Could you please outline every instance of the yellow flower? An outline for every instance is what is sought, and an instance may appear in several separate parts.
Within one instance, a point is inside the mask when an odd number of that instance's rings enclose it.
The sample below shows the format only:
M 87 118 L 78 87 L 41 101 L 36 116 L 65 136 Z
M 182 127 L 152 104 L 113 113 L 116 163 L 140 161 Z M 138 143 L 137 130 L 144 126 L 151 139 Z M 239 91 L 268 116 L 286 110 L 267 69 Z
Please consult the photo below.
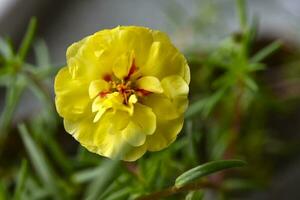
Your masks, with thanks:
M 147 151 L 157 151 L 166 147 L 175 140 L 183 125 L 183 116 L 188 104 L 188 94 L 190 78 L 189 68 L 184 57 L 171 43 L 167 35 L 161 32 L 142 27 L 128 26 L 120 26 L 110 30 L 102 30 L 71 45 L 66 52 L 67 66 L 60 70 L 55 79 L 56 108 L 60 116 L 64 118 L 64 128 L 88 150 L 107 157 L 113 158 L 121 152 L 123 147 L 129 147 L 127 152 L 120 159 L 133 161 L 139 158 Z

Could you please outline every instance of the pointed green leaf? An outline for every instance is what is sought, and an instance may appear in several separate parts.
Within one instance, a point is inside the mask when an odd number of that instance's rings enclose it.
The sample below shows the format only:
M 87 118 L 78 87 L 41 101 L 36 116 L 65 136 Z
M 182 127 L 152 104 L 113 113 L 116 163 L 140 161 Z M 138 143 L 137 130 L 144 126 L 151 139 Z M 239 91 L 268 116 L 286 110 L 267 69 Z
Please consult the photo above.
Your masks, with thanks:
M 22 41 L 19 49 L 17 54 L 20 61 L 23 62 L 28 52 L 30 46 L 33 40 L 36 29 L 37 23 L 37 19 L 34 17 L 32 17 L 30 21 L 26 32 L 24 37 Z
M 45 41 L 40 39 L 34 45 L 34 49 L 36 60 L 37 66 L 40 67 L 45 68 L 50 67 L 50 61 L 48 49 L 46 44 Z
M 255 92 L 258 90 L 258 86 L 254 80 L 250 77 L 249 76 L 245 76 L 244 78 L 244 82 L 248 88 Z
M 15 190 L 13 199 L 16 200 L 17 200 L 21 199 L 21 195 L 24 189 L 25 183 L 27 178 L 28 170 L 28 165 L 27 160 L 23 160 L 21 166 L 18 177 L 17 182 L 16 188 Z
M 22 125 L 18 125 L 18 130 L 20 131 L 21 137 L 27 150 L 32 163 L 37 173 L 43 184 L 52 194 L 52 195 L 58 199 L 61 199 L 59 195 L 59 191 L 57 187 L 58 185 L 56 181 L 55 180 L 53 170 L 49 164 L 43 152 L 39 146 L 37 146 L 37 145 L 31 137 L 25 125 L 21 124 Z
M 0 38 L 0 53 L 6 60 L 11 59 L 13 55 L 13 51 L 11 47 L 8 43 L 7 41 L 6 41 L 2 38 Z
M 273 42 L 267 46 L 265 47 L 254 55 L 251 59 L 252 62 L 259 62 L 266 58 L 266 57 L 270 55 L 280 48 L 282 46 L 282 42 L 278 41 L 275 41 Z
M 76 183 L 84 183 L 94 179 L 98 174 L 102 173 L 104 169 L 103 166 L 98 166 L 98 167 L 90 169 L 86 169 L 76 173 L 72 175 L 71 179 Z
M 240 167 L 245 165 L 246 164 L 244 161 L 238 160 L 222 160 L 218 161 L 215 161 L 209 162 L 191 169 L 187 171 L 181 175 L 176 179 L 175 184 L 176 187 L 180 187 L 196 180 L 200 178 L 222 170 L 231 168 L 236 167 Z
M 7 92 L 5 98 L 5 102 L 4 109 L 1 115 L 0 124 L 0 143 L 4 143 L 8 130 L 9 126 L 13 117 L 14 112 L 16 109 L 22 93 L 25 87 L 26 83 L 26 81 L 23 76 L 19 75 L 14 77 L 10 79 L 9 80 L 10 85 L 7 86 Z
M 204 198 L 204 194 L 203 191 L 192 191 L 190 192 L 186 195 L 185 200 L 201 200 Z
M 107 161 L 103 166 L 103 170 L 99 170 L 98 172 L 99 173 L 95 175 L 94 179 L 86 190 L 85 199 L 90 200 L 97 200 L 99 196 L 100 195 L 101 195 L 103 191 L 105 191 L 107 185 L 111 183 L 119 174 L 117 171 L 119 166 L 120 161 L 116 161 L 114 160 L 112 161 Z

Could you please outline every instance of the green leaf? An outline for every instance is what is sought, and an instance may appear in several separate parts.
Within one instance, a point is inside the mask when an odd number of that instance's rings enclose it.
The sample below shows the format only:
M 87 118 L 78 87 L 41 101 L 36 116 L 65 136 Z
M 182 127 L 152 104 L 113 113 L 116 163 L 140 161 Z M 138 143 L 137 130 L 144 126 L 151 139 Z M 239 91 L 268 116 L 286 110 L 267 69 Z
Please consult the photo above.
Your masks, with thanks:
M 215 93 L 208 97 L 201 99 L 197 101 L 191 105 L 189 107 L 185 114 L 185 118 L 187 119 L 192 117 L 197 114 L 200 113 L 205 117 L 207 117 L 224 94 L 226 90 L 226 88 L 222 88 Z
M 247 16 L 246 9 L 245 0 L 236 0 L 238 14 L 239 18 L 240 26 L 243 31 L 246 29 L 247 25 Z
M 115 157 L 114 160 L 107 161 L 103 163 L 103 170 L 99 170 L 99 172 L 95 177 L 94 179 L 88 187 L 85 194 L 85 198 L 83 199 L 91 200 L 95 200 L 99 199 L 99 196 L 105 191 L 107 186 L 111 183 L 119 176 L 120 172 L 120 158 L 122 158 L 125 154 L 131 150 L 125 143 L 124 144 L 120 144 L 121 146 L 119 152 L 118 151 Z
M 30 200 L 37 200 L 44 199 L 48 199 L 52 196 L 51 195 L 50 191 L 46 188 L 42 188 L 39 183 L 38 183 L 30 176 L 29 175 L 26 182 L 26 186 L 28 191 L 28 193 L 32 194 L 30 196 Z
M 25 183 L 27 178 L 28 170 L 28 165 L 27 160 L 23 160 L 22 162 L 17 181 L 16 189 L 15 190 L 13 199 L 16 200 L 17 200 L 21 199 L 21 195 L 24 189 Z
M 204 196 L 204 193 L 201 191 L 192 191 L 190 192 L 186 195 L 185 200 L 202 200 Z
M 109 185 L 108 184 L 105 190 L 104 190 L 98 198 L 98 200 L 107 200 L 108 197 L 114 197 L 114 194 L 121 190 L 128 187 L 128 182 L 130 179 L 128 175 L 124 173 L 121 175 L 116 179 Z M 124 197 L 123 199 L 125 199 Z
M 251 77 L 247 76 L 245 76 L 243 80 L 244 80 L 244 82 L 248 88 L 255 92 L 258 90 L 258 87 L 256 83 Z
M 33 74 L 29 73 L 27 73 L 28 81 L 28 85 L 30 89 L 33 93 L 38 99 L 41 102 L 43 109 L 44 107 L 43 111 L 46 115 L 48 123 L 55 125 L 56 121 L 56 119 L 54 113 L 56 113 L 55 110 L 50 91 L 45 83 L 43 82 L 39 79 Z
M 277 50 L 282 46 L 282 42 L 279 41 L 275 41 L 265 47 L 254 55 L 251 59 L 252 62 L 260 62 L 267 57 L 273 53 Z
M 204 109 L 206 105 L 207 99 L 200 99 L 189 106 L 185 114 L 185 118 L 187 119 L 192 117 L 200 112 L 202 112 Z
M 4 143 L 8 130 L 8 128 L 11 122 L 15 110 L 18 105 L 21 95 L 25 87 L 26 83 L 26 81 L 24 77 L 20 75 L 11 78 L 7 87 L 7 92 L 5 98 L 5 102 L 4 109 L 1 116 L 0 123 L 0 143 Z
M 240 167 L 245 165 L 246 164 L 244 161 L 238 160 L 221 160 L 219 161 L 214 161 L 198 166 L 187 171 L 181 175 L 176 179 L 175 184 L 176 187 L 180 187 L 187 184 L 192 182 L 200 178 L 225 169 L 236 167 Z
M 46 68 L 50 67 L 51 64 L 50 61 L 48 49 L 46 44 L 45 41 L 40 39 L 34 45 L 34 49 L 36 60 L 37 66 L 39 67 Z
M 70 161 L 67 157 L 66 155 L 55 139 L 55 138 L 49 135 L 47 138 L 42 136 L 43 143 L 49 150 L 52 155 L 53 159 L 55 159 L 59 165 L 64 171 L 67 175 L 72 169 L 72 165 Z
M 119 174 L 117 172 L 119 165 L 120 161 L 107 161 L 103 166 L 103 170 L 97 172 L 99 173 L 95 175 L 94 179 L 87 189 L 86 191 L 85 198 L 83 199 L 92 200 L 97 200 L 99 196 L 100 195 L 101 195 L 103 191 L 105 191 L 107 185 L 113 181 Z
M 71 179 L 76 183 L 84 183 L 94 179 L 97 175 L 102 173 L 104 169 L 104 167 L 102 166 L 98 166 L 98 167 L 90 169 L 86 169 L 76 173 L 72 175 Z
M 55 76 L 58 72 L 63 66 L 64 65 L 54 65 L 56 66 L 51 66 L 43 68 L 33 68 L 35 69 L 31 72 L 38 78 L 41 79 L 43 79 Z
M 30 46 L 33 40 L 36 29 L 37 23 L 37 19 L 34 17 L 33 16 L 30 20 L 26 33 L 23 39 L 19 48 L 17 56 L 18 56 L 20 62 L 23 62 L 28 52 Z
M 59 195 L 59 191 L 57 187 L 57 183 L 54 178 L 54 174 L 52 169 L 50 165 L 49 165 L 43 152 L 37 145 L 31 137 L 25 125 L 21 124 L 22 125 L 18 125 L 18 130 L 20 131 L 21 137 L 23 141 L 28 153 L 32 163 L 37 173 L 43 184 L 52 194 L 52 195 L 58 199 L 61 199 Z
M 10 60 L 13 56 L 13 51 L 10 45 L 2 38 L 0 38 L 0 53 L 6 60 Z
M 105 200 L 114 200 L 127 199 L 127 198 L 130 193 L 131 189 L 130 187 L 126 187 L 124 188 L 119 190 L 114 192 L 114 193 L 105 198 Z M 99 198 L 98 200 L 100 200 Z

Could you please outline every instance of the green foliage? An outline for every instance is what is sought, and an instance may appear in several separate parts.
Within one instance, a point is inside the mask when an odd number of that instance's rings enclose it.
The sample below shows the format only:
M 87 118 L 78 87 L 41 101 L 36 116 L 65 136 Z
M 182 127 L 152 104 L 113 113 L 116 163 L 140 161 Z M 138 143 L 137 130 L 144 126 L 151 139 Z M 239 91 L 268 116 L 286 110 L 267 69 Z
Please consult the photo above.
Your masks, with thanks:
M 251 26 L 247 18 L 246 3 L 242 0 L 236 0 L 240 25 L 240 32 L 228 36 L 213 49 L 201 49 L 195 46 L 186 56 L 190 65 L 192 78 L 190 90 L 191 102 L 185 116 L 185 125 L 179 138 L 168 148 L 162 151 L 147 154 L 135 163 L 108 160 L 87 151 L 79 145 L 64 131 L 62 123 L 56 113 L 51 89 L 53 77 L 61 67 L 51 64 L 46 44 L 41 40 L 35 41 L 36 19 L 31 20 L 23 40 L 17 51 L 13 47 L 10 40 L 0 38 L 0 86 L 5 89 L 5 104 L 1 114 L 0 129 L 0 199 L 65 199 L 117 200 L 128 199 L 176 199 L 197 200 L 206 199 L 207 193 L 218 199 L 228 199 L 239 198 L 248 192 L 265 187 L 276 169 L 272 166 L 282 166 L 287 159 L 299 154 L 299 138 L 291 137 L 281 138 L 280 134 L 293 135 L 297 122 L 289 130 L 276 124 L 276 115 L 285 122 L 289 122 L 291 113 L 300 109 L 299 100 L 300 94 L 293 92 L 299 81 L 299 54 L 296 50 L 291 53 L 281 55 L 284 43 L 276 38 L 264 45 L 258 45 L 256 21 Z M 19 106 L 23 106 L 22 94 L 29 91 L 35 97 L 34 101 L 41 106 L 40 111 L 23 120 L 15 120 L 14 113 Z M 191 20 L 197 30 L 203 30 L 209 19 L 213 19 L 215 10 L 211 3 L 209 7 L 212 13 L 205 12 L 206 18 L 197 15 L 197 19 Z M 28 63 L 27 58 L 33 46 L 36 63 Z M 273 73 L 282 75 L 278 79 L 267 81 Z M 249 164 L 245 167 L 234 169 L 246 163 L 233 158 L 243 159 Z M 177 20 L 184 24 L 186 20 L 176 13 Z M 170 10 L 177 10 L 180 4 L 175 4 Z M 275 59 L 277 68 L 272 68 L 274 64 Z M 277 62 L 279 56 L 284 58 Z M 122 148 L 122 153 L 127 150 Z
M 245 164 L 245 162 L 244 161 L 236 160 L 221 160 L 219 161 L 214 161 L 206 163 L 202 165 L 196 167 L 185 172 L 178 177 L 175 181 L 175 186 L 177 187 L 181 187 L 200 178 L 225 169 L 231 168 L 244 166 Z
M 18 177 L 17 181 L 17 185 L 15 190 L 13 198 L 14 200 L 18 200 L 21 199 L 22 193 L 24 189 L 27 176 L 28 172 L 28 164 L 26 160 L 23 160 L 21 166 Z

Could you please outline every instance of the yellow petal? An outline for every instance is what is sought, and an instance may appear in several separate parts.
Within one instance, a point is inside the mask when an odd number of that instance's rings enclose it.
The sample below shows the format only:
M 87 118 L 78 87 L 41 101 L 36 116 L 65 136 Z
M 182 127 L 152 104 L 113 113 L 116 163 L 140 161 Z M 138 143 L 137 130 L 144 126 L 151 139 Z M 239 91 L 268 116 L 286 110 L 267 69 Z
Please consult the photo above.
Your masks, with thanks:
M 103 107 L 102 104 L 103 100 L 101 100 L 100 96 L 99 98 L 95 98 L 92 104 L 92 112 L 96 112 Z
M 59 115 L 65 118 L 72 119 L 76 119 L 81 116 L 87 111 L 90 104 L 91 103 L 88 94 L 87 88 L 88 82 L 82 79 L 72 79 L 71 75 L 69 72 L 68 67 L 63 67 L 58 73 L 55 78 L 54 90 L 56 95 L 55 100 L 56 108 Z
M 95 137 L 95 130 L 97 129 L 98 125 L 99 124 L 93 123 L 93 116 L 86 116 L 88 117 L 78 120 L 74 120 L 64 119 L 64 124 L 65 130 L 69 133 L 78 141 L 82 144 L 90 145 L 94 145 Z
M 163 149 L 170 145 L 176 138 L 180 131 L 181 131 L 183 124 L 183 117 L 179 117 L 181 118 L 174 119 L 174 120 L 158 122 L 156 132 L 152 135 L 147 137 L 147 142 L 148 150 L 151 151 L 158 151 Z
M 150 135 L 153 134 L 156 128 L 156 117 L 150 108 L 146 106 L 140 104 L 136 104 L 134 108 L 134 113 L 130 120 L 131 120 L 126 128 L 122 131 L 122 135 L 127 142 L 134 146 L 140 146 L 145 143 L 146 135 Z
M 138 89 L 142 89 L 151 92 L 158 93 L 162 93 L 163 91 L 163 89 L 159 80 L 159 79 L 153 76 L 144 76 L 136 81 L 136 85 Z
M 184 113 L 187 108 L 188 104 L 188 99 L 187 97 L 189 88 L 185 81 L 179 76 L 173 75 L 165 78 L 160 82 L 163 88 L 164 94 L 152 94 L 143 98 L 143 103 L 148 106 L 151 107 L 159 120 L 171 120 L 180 117 Z
M 131 116 L 131 120 L 138 124 L 138 126 L 142 128 L 143 132 L 145 135 L 149 135 L 153 134 L 156 128 L 156 117 L 151 108 L 146 106 L 139 103 L 136 103 L 134 107 L 134 113 L 132 117 Z
M 126 53 L 122 55 L 114 62 L 113 67 L 112 69 L 115 76 L 121 80 L 128 76 L 130 68 L 131 68 L 133 59 L 133 54 L 132 52 L 130 53 Z
M 146 135 L 143 132 L 142 128 L 136 123 L 132 121 L 128 124 L 128 125 L 122 132 L 122 136 L 127 142 L 133 146 L 140 146 L 144 144 L 146 139 Z
M 172 120 L 179 117 L 183 114 L 186 109 L 188 104 L 188 100 L 187 97 L 183 97 L 177 98 L 172 100 L 165 96 L 166 95 L 156 94 L 152 94 L 143 98 L 143 104 L 149 107 L 151 107 L 157 118 L 157 120 Z
M 121 130 L 125 128 L 127 125 L 129 121 L 129 116 L 125 112 L 121 112 L 121 114 L 118 110 L 117 112 L 107 111 L 103 116 L 97 124 L 98 124 L 98 128 L 94 131 L 95 136 L 94 143 L 94 149 L 90 149 L 101 155 L 112 158 L 116 158 L 122 156 L 123 156 L 125 150 L 130 146 L 124 139 L 121 135 Z
M 99 95 L 100 92 L 107 91 L 109 90 L 109 83 L 101 79 L 97 79 L 99 80 L 92 81 L 89 86 L 89 96 L 91 99 L 94 98 Z
M 113 112 L 111 117 L 110 122 L 112 124 L 113 132 L 114 130 L 118 131 L 122 131 L 128 124 L 130 120 L 129 114 L 127 112 L 123 111 L 115 111 L 117 112 Z
M 190 80 L 190 76 L 188 67 L 187 62 L 182 54 L 168 41 L 157 41 L 153 42 L 151 47 L 149 51 L 149 55 L 146 62 L 144 66 L 140 67 L 143 74 L 150 76 L 154 76 L 160 79 L 160 80 L 165 77 L 167 76 L 174 75 L 178 75 L 184 78 L 184 79 L 188 84 Z
M 67 48 L 66 56 L 67 60 L 68 60 L 73 57 L 77 55 L 79 52 L 79 50 L 87 40 L 87 38 L 85 38 L 83 39 L 78 42 L 76 42 L 71 45 Z
M 95 118 L 93 120 L 94 123 L 100 120 L 100 119 L 108 108 L 101 107 L 96 114 Z
M 167 96 L 172 99 L 176 98 L 180 96 L 187 96 L 189 91 L 189 88 L 187 84 L 183 78 L 177 75 L 173 75 L 165 78 L 161 81 L 162 86 L 166 95 Z
M 147 145 L 145 143 L 144 145 L 136 147 L 129 149 L 127 153 L 124 155 L 123 160 L 128 161 L 134 161 L 141 157 L 145 153 L 147 149 Z
M 73 44 L 68 48 L 66 58 L 67 56 L 67 64 L 72 75 L 73 78 L 78 78 L 83 77 L 91 81 L 97 79 L 101 78 L 107 74 L 112 74 L 111 65 L 111 60 L 116 57 L 118 51 L 107 51 L 110 45 L 110 40 L 111 36 L 110 31 L 102 31 L 102 34 L 89 36 L 76 43 Z
M 126 26 L 126 27 L 121 26 L 115 29 L 118 36 L 118 48 L 125 52 L 129 50 L 133 51 L 135 54 L 135 63 L 137 67 L 141 67 L 144 66 L 148 56 L 149 50 L 153 41 L 152 32 L 150 29 L 143 27 L 130 26 Z

